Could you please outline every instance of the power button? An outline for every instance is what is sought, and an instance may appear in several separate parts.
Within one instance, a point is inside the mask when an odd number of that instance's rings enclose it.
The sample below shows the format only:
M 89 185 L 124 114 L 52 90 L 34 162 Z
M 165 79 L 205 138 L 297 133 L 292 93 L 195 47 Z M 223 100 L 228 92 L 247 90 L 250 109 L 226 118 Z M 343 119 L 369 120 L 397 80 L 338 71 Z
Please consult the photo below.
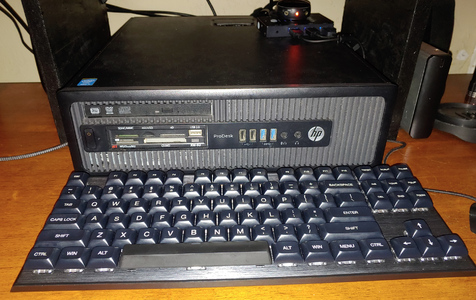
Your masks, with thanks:
M 96 138 L 94 132 L 92 128 L 85 128 L 83 131 L 85 139 L 86 147 L 86 148 L 91 149 L 96 149 L 97 145 L 96 142 Z

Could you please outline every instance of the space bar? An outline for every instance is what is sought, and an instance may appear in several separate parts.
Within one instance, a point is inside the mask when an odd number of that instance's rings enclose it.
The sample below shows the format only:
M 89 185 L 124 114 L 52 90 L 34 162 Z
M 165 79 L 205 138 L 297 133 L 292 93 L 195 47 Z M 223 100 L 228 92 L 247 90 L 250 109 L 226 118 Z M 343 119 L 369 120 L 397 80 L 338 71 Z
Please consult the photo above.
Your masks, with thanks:
M 123 269 L 152 268 L 195 267 L 222 266 L 251 265 L 266 265 L 272 263 L 269 247 L 267 242 L 263 241 L 252 241 L 248 242 L 199 243 L 193 244 L 182 243 L 180 244 L 151 244 L 129 245 L 124 246 L 119 263 L 119 267 Z

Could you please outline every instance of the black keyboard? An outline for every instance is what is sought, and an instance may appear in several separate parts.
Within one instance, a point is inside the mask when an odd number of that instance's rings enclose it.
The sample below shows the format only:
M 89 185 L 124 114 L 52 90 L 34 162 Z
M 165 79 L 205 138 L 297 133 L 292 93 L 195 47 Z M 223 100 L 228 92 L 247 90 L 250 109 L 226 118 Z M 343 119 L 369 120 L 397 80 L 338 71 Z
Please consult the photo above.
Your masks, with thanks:
M 406 164 L 392 166 L 322 167 L 281 168 L 274 172 L 265 169 L 203 170 L 187 173 L 179 170 L 112 172 L 107 176 L 91 176 L 83 172 L 72 173 L 27 258 L 11 291 L 71 289 L 146 288 L 160 288 L 227 285 L 250 285 L 394 279 L 408 278 L 475 275 L 476 268 L 462 239 L 450 231 L 433 206 L 432 200 Z

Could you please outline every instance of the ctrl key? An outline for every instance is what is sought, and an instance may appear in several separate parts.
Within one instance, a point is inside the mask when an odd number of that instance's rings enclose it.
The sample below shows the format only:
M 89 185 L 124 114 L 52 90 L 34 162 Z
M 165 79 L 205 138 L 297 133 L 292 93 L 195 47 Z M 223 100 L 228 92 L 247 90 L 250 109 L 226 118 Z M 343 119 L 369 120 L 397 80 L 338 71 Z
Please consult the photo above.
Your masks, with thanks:
M 90 268 L 95 269 L 96 272 L 102 272 L 113 271 L 117 266 L 119 259 L 121 251 L 119 247 L 99 246 L 101 247 L 96 247 L 92 249 L 89 261 L 87 267 Z
M 24 269 L 33 270 L 34 273 L 52 273 L 55 265 L 58 259 L 60 252 L 60 250 L 56 248 L 38 247 L 34 247 L 30 252 L 24 265 Z

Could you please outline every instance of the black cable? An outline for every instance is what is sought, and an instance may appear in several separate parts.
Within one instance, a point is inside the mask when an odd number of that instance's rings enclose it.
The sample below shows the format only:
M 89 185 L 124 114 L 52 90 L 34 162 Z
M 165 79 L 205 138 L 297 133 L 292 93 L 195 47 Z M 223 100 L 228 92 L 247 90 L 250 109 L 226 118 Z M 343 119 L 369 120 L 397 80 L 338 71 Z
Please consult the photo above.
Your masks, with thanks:
M 0 3 L 3 4 L 6 9 L 10 12 L 11 16 L 15 18 L 25 30 L 28 34 L 29 32 L 29 28 L 28 26 L 13 8 L 4 0 L 0 0 Z
M 461 193 L 449 191 L 443 190 L 434 189 L 426 188 L 424 189 L 429 192 L 445 194 L 455 196 L 464 197 L 474 201 L 476 201 L 476 197 L 473 197 L 473 196 Z
M 390 142 L 399 144 L 401 145 L 394 148 L 393 148 L 387 153 L 383 160 L 383 163 L 386 164 L 387 164 L 387 161 L 390 155 L 397 151 L 406 147 L 406 143 L 402 141 L 392 140 L 387 140 L 387 142 Z
M 109 4 L 106 4 L 106 5 L 108 12 L 119 13 L 128 13 L 146 16 L 153 17 L 163 17 L 174 16 L 189 17 L 193 17 L 194 15 L 189 14 L 185 13 L 166 11 L 160 11 L 138 10 L 133 10 L 113 5 Z
M 47 149 L 31 153 L 21 155 L 5 157 L 0 157 L 0 162 L 17 160 L 29 158 L 40 155 L 48 153 L 59 149 L 64 147 L 68 145 L 68 143 L 65 143 L 58 145 Z
M 346 45 L 351 48 L 354 52 L 356 52 L 360 50 L 362 58 L 366 59 L 366 53 L 365 49 L 363 45 L 358 38 L 355 37 L 349 34 L 347 34 L 339 33 L 339 36 L 340 42 Z
M 0 11 L 4 13 L 5 15 L 11 19 L 17 30 L 20 37 L 22 43 L 26 49 L 32 53 L 34 53 L 31 47 L 24 41 L 23 36 L 21 32 L 21 30 L 17 23 L 17 22 L 15 19 L 7 10 L 0 6 Z
M 443 190 L 428 188 L 424 188 L 426 191 L 436 193 L 444 194 L 461 197 L 476 201 L 476 197 L 469 195 L 457 192 Z M 391 140 L 387 140 L 387 142 L 390 142 L 400 144 L 400 146 L 398 146 L 390 150 L 385 157 L 383 161 L 385 165 L 389 156 L 396 151 L 403 149 L 406 145 L 406 143 L 401 141 Z
M 216 12 L 210 0 L 206 0 L 206 1 L 208 4 L 212 12 L 213 16 L 217 16 Z

